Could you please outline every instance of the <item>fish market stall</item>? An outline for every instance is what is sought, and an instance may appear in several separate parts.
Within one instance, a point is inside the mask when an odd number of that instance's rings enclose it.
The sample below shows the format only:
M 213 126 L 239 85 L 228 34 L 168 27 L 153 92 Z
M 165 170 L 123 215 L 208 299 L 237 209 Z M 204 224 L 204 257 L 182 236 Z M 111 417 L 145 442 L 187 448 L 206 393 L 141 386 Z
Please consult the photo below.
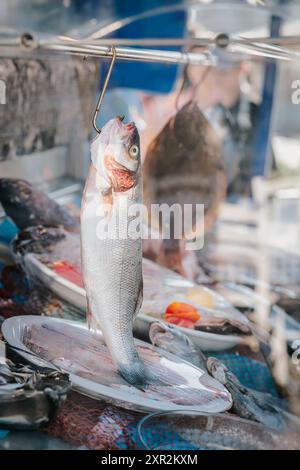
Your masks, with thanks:
M 56 1 L 14 0 L 0 6 L 0 449 L 196 451 L 211 450 L 300 450 L 300 242 L 299 221 L 300 141 L 299 132 L 300 74 L 300 7 L 296 1 L 206 0 L 124 2 L 117 0 Z

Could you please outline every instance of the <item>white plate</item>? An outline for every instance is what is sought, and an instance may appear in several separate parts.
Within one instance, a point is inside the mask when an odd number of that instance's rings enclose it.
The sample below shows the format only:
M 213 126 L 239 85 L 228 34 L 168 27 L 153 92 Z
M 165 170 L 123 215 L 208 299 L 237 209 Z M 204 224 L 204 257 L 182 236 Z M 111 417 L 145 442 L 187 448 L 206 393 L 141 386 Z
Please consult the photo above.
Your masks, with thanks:
M 232 402 L 229 392 L 218 382 L 203 371 L 182 360 L 174 355 L 170 354 L 141 341 L 136 340 L 136 344 L 141 356 L 153 373 L 170 386 L 158 386 L 145 392 L 131 386 L 121 378 L 114 368 L 111 359 L 100 332 L 94 333 L 79 323 L 53 318 L 38 316 L 17 316 L 4 321 L 2 328 L 2 333 L 8 344 L 22 350 L 21 355 L 28 361 L 38 366 L 44 365 L 40 358 L 50 361 L 57 365 L 70 374 L 73 389 L 81 393 L 96 399 L 103 399 L 116 405 L 144 412 L 155 411 L 181 410 L 185 411 L 196 410 L 200 412 L 218 413 L 231 408 Z M 28 340 L 33 344 L 32 349 L 27 348 Z M 34 347 L 36 355 L 28 354 Z

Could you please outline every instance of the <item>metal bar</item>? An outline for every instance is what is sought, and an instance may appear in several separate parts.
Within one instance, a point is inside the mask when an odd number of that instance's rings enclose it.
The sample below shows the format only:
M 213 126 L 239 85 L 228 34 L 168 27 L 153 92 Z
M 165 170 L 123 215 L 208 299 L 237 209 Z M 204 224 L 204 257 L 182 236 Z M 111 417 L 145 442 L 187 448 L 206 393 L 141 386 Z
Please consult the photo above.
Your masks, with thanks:
M 0 57 L 2 47 L 4 51 L 4 56 L 11 56 L 23 54 L 27 52 L 37 55 L 47 53 L 59 54 L 63 53 L 75 55 L 97 57 L 112 57 L 111 46 L 128 42 L 132 44 L 147 45 L 154 45 L 167 46 L 178 45 L 206 47 L 214 47 L 215 39 L 211 38 L 153 39 L 127 40 L 112 39 L 96 40 L 89 42 L 85 40 L 78 40 L 63 36 L 58 37 L 38 35 L 34 38 L 27 34 L 14 38 L 0 38 Z M 216 60 L 211 52 L 207 49 L 202 52 L 186 52 L 128 47 L 116 47 L 117 59 L 124 60 L 163 63 L 203 65 L 216 65 Z M 233 52 L 243 52 L 251 57 L 261 57 L 286 60 L 300 60 L 300 54 L 294 51 L 283 48 L 269 42 L 263 43 L 254 39 L 236 38 L 230 38 L 227 50 Z
M 116 53 L 118 60 L 146 61 L 147 62 L 173 63 L 190 64 L 214 65 L 215 62 L 213 57 L 209 52 L 199 53 L 187 52 L 169 51 L 128 48 L 116 47 Z M 111 47 L 92 45 L 84 45 L 80 46 L 73 44 L 54 44 L 42 45 L 40 44 L 39 49 L 43 50 L 52 51 L 63 52 L 102 57 L 112 57 Z
M 1 55 L 1 47 L 3 47 L 5 57 L 9 54 L 14 55 L 22 53 L 24 56 L 29 55 L 37 55 L 50 52 L 56 54 L 65 53 L 73 55 L 110 58 L 112 57 L 112 51 L 111 46 L 102 46 L 95 44 L 86 44 L 76 40 L 72 41 L 66 40 L 58 40 L 55 38 L 34 37 L 25 44 L 20 38 L 16 41 L 6 40 L 8 38 L 0 39 L 0 57 Z M 208 51 L 201 53 L 157 50 L 153 49 L 116 47 L 116 53 L 118 60 L 125 60 L 149 62 L 181 64 L 208 65 L 214 65 L 215 61 L 211 53 Z
M 271 126 L 274 94 L 276 84 L 277 68 L 277 63 L 266 63 L 262 101 L 258 119 L 257 132 L 255 138 L 255 156 L 253 164 L 252 173 L 254 176 L 266 174 L 267 166 L 267 162 L 269 157 L 270 147 L 270 130 Z M 270 36 L 279 36 L 282 24 L 282 19 L 276 16 L 271 16 L 270 32 Z
M 77 40 L 73 38 L 66 36 L 60 36 L 57 38 L 61 40 L 65 43 L 75 43 L 83 45 L 88 44 L 88 45 L 105 46 L 130 46 L 163 47 L 172 47 L 177 46 L 196 47 L 196 46 L 200 47 L 215 46 L 215 37 L 207 38 L 195 38 L 191 37 L 181 38 L 141 38 L 137 39 L 127 38 L 105 38 L 90 40 L 85 39 Z
M 299 46 L 300 48 L 300 35 L 294 35 L 292 36 L 285 36 L 279 37 L 281 36 L 271 37 L 261 37 L 245 38 L 241 36 L 240 36 L 234 39 L 245 41 L 247 43 L 250 41 L 254 43 L 258 43 L 271 44 L 282 46 Z

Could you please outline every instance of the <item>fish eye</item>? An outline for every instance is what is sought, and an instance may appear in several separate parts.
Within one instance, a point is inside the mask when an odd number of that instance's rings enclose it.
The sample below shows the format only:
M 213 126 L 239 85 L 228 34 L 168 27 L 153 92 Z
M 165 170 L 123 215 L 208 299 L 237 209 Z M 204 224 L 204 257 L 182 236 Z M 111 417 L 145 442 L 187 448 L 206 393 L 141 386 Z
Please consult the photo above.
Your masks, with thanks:
M 139 150 L 137 145 L 132 145 L 129 150 L 129 152 L 130 156 L 135 157 L 138 155 Z

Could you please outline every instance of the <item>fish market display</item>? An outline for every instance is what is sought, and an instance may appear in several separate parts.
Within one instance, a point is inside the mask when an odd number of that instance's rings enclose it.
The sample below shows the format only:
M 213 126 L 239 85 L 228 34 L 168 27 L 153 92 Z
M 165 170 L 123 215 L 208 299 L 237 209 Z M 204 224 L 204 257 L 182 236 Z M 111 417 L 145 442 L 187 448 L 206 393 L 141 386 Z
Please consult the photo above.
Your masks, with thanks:
M 16 224 L 21 230 L 30 226 L 43 225 L 61 225 L 67 230 L 73 231 L 78 229 L 78 222 L 69 212 L 39 189 L 35 188 L 29 183 L 20 179 L 16 179 L 0 178 L 0 201 L 6 213 Z
M 142 337 L 148 336 L 149 322 L 154 318 L 174 322 L 180 327 L 187 328 L 194 331 L 216 333 L 213 344 L 209 343 L 208 347 L 228 348 L 234 345 L 240 336 L 251 334 L 250 325 L 246 318 L 221 296 L 217 294 L 210 289 L 197 285 L 174 272 L 159 265 L 143 257 L 142 263 L 144 282 L 144 299 L 141 311 L 134 328 L 144 331 Z M 67 230 L 62 226 L 52 226 L 46 225 L 47 219 L 44 225 L 29 226 L 19 233 L 11 245 L 17 261 L 23 266 L 30 278 L 51 289 L 58 295 L 70 302 L 77 308 L 86 311 L 86 301 L 81 272 L 80 252 L 81 250 L 79 232 Z M 175 302 L 180 304 L 187 303 L 200 314 L 199 322 L 194 322 L 187 318 L 182 318 L 182 312 L 177 311 L 175 315 L 170 316 L 166 314 L 168 307 Z M 17 214 L 19 205 L 16 194 L 10 190 L 10 203 L 14 208 L 13 215 L 14 221 L 18 222 Z M 228 337 L 228 341 L 217 341 L 218 333 Z M 36 198 L 29 203 L 33 206 L 33 211 L 38 211 Z M 19 187 L 16 182 L 13 188 Z M 202 347 L 206 347 L 202 340 Z M 49 198 L 44 194 L 44 198 Z
M 34 364 L 38 364 L 41 359 L 51 363 L 65 372 L 69 373 L 73 388 L 79 392 L 98 399 L 104 399 L 126 408 L 144 411 L 180 409 L 190 410 L 192 408 L 206 412 L 221 412 L 231 407 L 231 396 L 222 385 L 203 371 L 175 356 L 140 341 L 135 341 L 135 347 L 150 373 L 159 379 L 156 383 L 150 383 L 147 389 L 147 393 L 129 384 L 118 372 L 113 362 L 101 332 L 93 332 L 82 324 L 59 319 L 36 316 L 18 316 L 5 321 L 2 326 L 2 333 L 8 344 L 19 351 L 21 355 Z
M 232 411 L 242 418 L 248 419 L 259 422 L 271 428 L 286 430 L 293 425 L 293 420 L 298 423 L 297 425 L 300 431 L 300 421 L 280 408 L 279 401 L 269 394 L 255 391 L 243 386 L 235 375 L 219 360 L 213 357 L 206 357 L 199 347 L 193 343 L 193 341 L 185 335 L 177 330 L 172 325 L 167 325 L 161 322 L 151 323 L 149 336 L 152 344 L 157 346 L 162 349 L 173 353 L 199 367 L 203 370 L 207 370 L 212 376 L 226 387 L 231 394 L 233 399 L 233 404 Z
M 88 319 L 93 327 L 101 329 L 115 365 L 123 377 L 131 384 L 144 387 L 149 381 L 155 381 L 137 353 L 133 339 L 133 320 L 141 308 L 143 293 L 142 260 L 142 233 L 135 237 L 129 236 L 127 223 L 125 237 L 114 233 L 115 227 L 113 220 L 121 221 L 125 219 L 128 224 L 134 220 L 134 215 L 129 216 L 129 211 L 134 205 L 142 203 L 142 186 L 139 141 L 139 135 L 134 123 L 123 124 L 121 117 L 108 122 L 91 146 L 91 164 L 84 191 L 81 214 L 82 271 L 88 306 Z M 97 231 L 100 210 L 108 227 L 106 236 L 100 237 Z
M 48 424 L 50 420 L 56 413 L 65 400 L 70 387 L 70 383 L 67 375 L 62 373 L 50 366 L 49 371 L 37 371 L 29 366 L 17 366 L 8 359 L 7 364 L 0 362 L 0 428 L 5 429 L 31 430 L 39 428 L 40 426 Z
M 205 348 L 227 348 L 237 344 L 237 338 L 251 334 L 250 324 L 245 317 L 221 296 L 210 289 L 197 285 L 174 272 L 143 257 L 144 299 L 141 312 L 135 325 L 136 330 L 143 331 L 142 337 L 148 336 L 149 323 L 152 318 L 163 319 L 178 326 L 202 333 L 215 333 L 214 342 L 206 345 L 203 338 L 201 346 Z M 8 180 L 2 179 L 3 185 L 9 188 L 7 195 L 9 205 L 12 209 L 10 213 L 14 221 L 21 226 L 22 222 L 27 222 L 22 217 L 22 207 L 27 204 L 29 210 L 39 215 L 33 219 L 43 225 L 30 226 L 32 219 L 27 219 L 28 226 L 17 236 L 12 245 L 17 261 L 21 263 L 30 277 L 50 288 L 58 295 L 73 303 L 76 308 L 86 311 L 86 302 L 81 272 L 80 251 L 80 237 L 77 229 L 71 230 L 62 226 L 50 226 L 48 214 L 53 212 L 51 199 L 44 193 L 42 200 L 49 209 L 41 213 L 39 209 L 38 198 L 34 188 L 28 184 L 28 199 L 18 198 L 18 188 L 24 184 L 16 180 Z M 196 313 L 197 321 L 194 321 L 195 315 L 191 317 L 178 309 L 173 309 L 174 305 L 182 306 L 186 302 Z M 216 341 L 221 336 L 228 337 L 228 341 Z M 0 199 L 5 197 L 0 191 Z M 65 280 L 71 282 L 66 285 Z M 172 307 L 174 312 L 169 313 Z M 43 264 L 38 264 L 37 259 Z M 75 226 L 77 221 L 74 219 Z

